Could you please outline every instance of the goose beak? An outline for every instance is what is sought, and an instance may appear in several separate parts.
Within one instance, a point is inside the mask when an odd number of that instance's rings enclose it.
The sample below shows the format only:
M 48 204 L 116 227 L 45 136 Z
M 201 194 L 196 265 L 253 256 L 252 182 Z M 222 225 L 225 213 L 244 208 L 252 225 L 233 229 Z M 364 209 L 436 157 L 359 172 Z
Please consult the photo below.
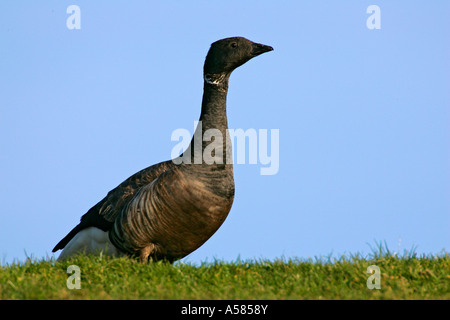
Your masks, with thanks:
M 259 43 L 253 43 L 252 46 L 252 53 L 251 51 L 252 56 L 257 56 L 263 53 L 268 52 L 274 50 L 271 46 L 264 45 Z

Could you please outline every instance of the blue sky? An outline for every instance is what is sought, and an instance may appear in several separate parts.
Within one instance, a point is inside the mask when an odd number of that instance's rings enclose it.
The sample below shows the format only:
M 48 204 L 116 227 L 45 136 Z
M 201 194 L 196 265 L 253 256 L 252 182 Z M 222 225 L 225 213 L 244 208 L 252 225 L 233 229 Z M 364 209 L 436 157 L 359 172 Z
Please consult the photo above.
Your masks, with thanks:
M 238 69 L 231 75 L 228 99 L 228 121 L 230 128 L 279 129 L 279 172 L 275 175 L 260 175 L 261 164 L 235 164 L 236 197 L 231 212 L 220 230 L 200 248 L 184 259 L 193 262 L 258 258 L 297 257 L 303 258 L 354 253 L 368 253 L 377 240 L 385 243 L 394 251 L 416 248 L 417 253 L 438 253 L 449 249 L 450 239 L 450 42 L 450 1 L 198 1 L 58 1 L 3 1 L 0 5 L 0 248 L 0 262 L 24 261 L 25 253 L 38 258 L 51 256 L 51 249 L 79 220 L 80 216 L 126 178 L 149 165 L 169 159 L 176 142 L 171 141 L 171 133 L 178 128 L 192 129 L 199 116 L 203 85 L 202 67 L 210 43 L 225 37 L 240 36 L 272 46 L 275 50 L 254 59 Z M 66 26 L 67 6 L 77 4 L 81 10 L 81 30 L 69 30 Z M 377 4 L 381 10 L 381 29 L 369 30 L 366 25 L 368 5 Z

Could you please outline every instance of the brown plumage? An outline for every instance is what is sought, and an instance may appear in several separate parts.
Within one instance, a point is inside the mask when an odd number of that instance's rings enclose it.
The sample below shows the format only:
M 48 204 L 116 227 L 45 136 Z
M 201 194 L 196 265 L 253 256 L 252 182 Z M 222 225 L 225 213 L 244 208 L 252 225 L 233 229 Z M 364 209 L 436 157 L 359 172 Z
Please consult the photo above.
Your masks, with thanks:
M 227 131 L 226 100 L 229 77 L 233 70 L 259 54 L 273 50 L 271 47 L 252 42 L 242 37 L 234 37 L 220 40 L 212 44 L 205 61 L 204 70 L 204 90 L 200 120 L 202 125 L 198 127 L 187 150 L 179 158 L 159 163 L 138 172 L 109 192 L 107 196 L 82 216 L 79 224 L 54 247 L 53 252 L 65 248 L 59 258 L 66 258 L 82 251 L 92 252 L 107 246 L 113 247 L 112 254 L 117 255 L 125 254 L 140 257 L 143 261 L 164 259 L 170 261 L 174 261 L 187 255 L 199 247 L 214 234 L 224 221 L 230 211 L 234 197 L 234 184 L 232 163 L 226 163 L 226 159 L 231 159 L 231 142 Z M 223 135 L 222 145 L 224 152 L 215 155 L 215 163 L 209 164 L 202 159 L 201 164 L 195 164 L 196 150 L 204 150 L 210 143 L 200 138 L 207 129 L 218 129 Z M 85 230 L 99 230 L 91 234 Z

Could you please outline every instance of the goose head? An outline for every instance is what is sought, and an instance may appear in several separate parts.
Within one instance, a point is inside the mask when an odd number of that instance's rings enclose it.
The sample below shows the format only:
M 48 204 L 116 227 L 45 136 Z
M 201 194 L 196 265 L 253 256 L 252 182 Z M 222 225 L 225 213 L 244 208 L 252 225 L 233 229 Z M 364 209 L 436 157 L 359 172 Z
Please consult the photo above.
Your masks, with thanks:
M 205 60 L 204 69 L 204 77 L 207 82 L 211 84 L 218 84 L 231 75 L 231 72 L 251 59 L 259 55 L 273 50 L 272 46 L 269 46 L 254 42 L 242 37 L 232 37 L 219 40 L 211 44 L 211 46 Z

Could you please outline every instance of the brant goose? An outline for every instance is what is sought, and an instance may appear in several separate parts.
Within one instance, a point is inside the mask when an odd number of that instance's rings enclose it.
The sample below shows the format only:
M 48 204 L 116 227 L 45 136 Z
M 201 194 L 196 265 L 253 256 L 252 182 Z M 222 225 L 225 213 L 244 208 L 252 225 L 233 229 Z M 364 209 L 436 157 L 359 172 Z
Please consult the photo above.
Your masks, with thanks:
M 233 70 L 260 54 L 273 50 L 272 47 L 257 43 L 241 37 L 233 37 L 216 41 L 211 45 L 204 64 L 204 90 L 200 117 L 201 125 L 198 126 L 189 146 L 180 157 L 153 165 L 134 174 L 108 193 L 103 199 L 82 216 L 79 224 L 73 229 L 54 247 L 53 252 L 63 248 L 58 260 L 64 259 L 79 253 L 95 254 L 101 253 L 111 256 L 121 256 L 126 255 L 140 258 L 143 262 L 151 260 L 166 260 L 170 262 L 183 258 L 198 248 L 214 234 L 223 223 L 231 208 L 235 193 L 232 163 L 227 163 L 226 159 L 231 159 L 231 142 L 227 129 L 226 100 L 229 78 Z M 209 129 L 219 130 L 222 135 L 222 152 L 216 152 L 213 163 L 205 161 L 201 156 L 210 142 L 202 140 L 203 134 Z

